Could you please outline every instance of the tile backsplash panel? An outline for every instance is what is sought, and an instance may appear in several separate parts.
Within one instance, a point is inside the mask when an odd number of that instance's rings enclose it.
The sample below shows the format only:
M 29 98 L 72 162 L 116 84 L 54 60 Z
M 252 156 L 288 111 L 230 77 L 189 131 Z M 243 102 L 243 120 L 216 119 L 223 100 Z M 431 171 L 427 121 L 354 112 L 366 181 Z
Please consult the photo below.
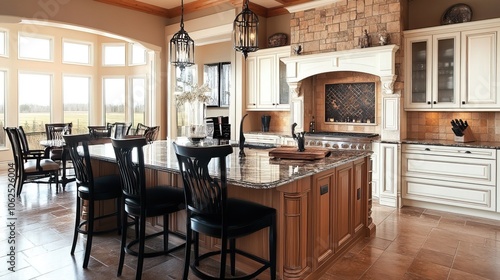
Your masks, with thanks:
M 454 136 L 450 122 L 453 119 L 458 119 L 467 120 L 470 129 L 474 137 L 478 141 L 500 141 L 500 112 L 407 112 L 407 136 L 411 139 L 434 140 L 454 140 Z
M 348 123 L 352 122 L 357 123 L 375 123 L 375 83 L 341 83 L 339 84 L 325 84 L 325 122 L 339 122 Z

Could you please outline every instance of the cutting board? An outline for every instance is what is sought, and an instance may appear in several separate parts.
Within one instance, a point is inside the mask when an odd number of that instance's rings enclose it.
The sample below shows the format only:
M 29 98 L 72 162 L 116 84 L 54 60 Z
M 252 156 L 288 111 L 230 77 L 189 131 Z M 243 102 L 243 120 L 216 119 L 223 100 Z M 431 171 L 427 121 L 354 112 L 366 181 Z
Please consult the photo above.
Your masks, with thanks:
M 269 156 L 273 158 L 287 159 L 310 160 L 314 160 L 321 159 L 330 155 L 330 150 L 325 148 L 313 147 L 306 147 L 306 150 L 302 152 L 299 152 L 297 147 L 279 147 L 269 151 Z

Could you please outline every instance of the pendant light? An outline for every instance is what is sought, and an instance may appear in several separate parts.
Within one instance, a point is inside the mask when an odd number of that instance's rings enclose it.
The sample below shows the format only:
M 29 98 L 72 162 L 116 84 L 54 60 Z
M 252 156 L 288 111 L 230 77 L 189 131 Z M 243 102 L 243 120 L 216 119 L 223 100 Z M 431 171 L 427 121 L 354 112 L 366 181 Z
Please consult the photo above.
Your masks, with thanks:
M 170 41 L 170 58 L 171 64 L 177 67 L 180 67 L 181 70 L 194 64 L 194 41 L 189 37 L 188 33 L 184 30 L 183 15 L 184 9 L 183 4 L 183 0 L 181 0 L 181 13 L 180 30 L 174 35 Z
M 254 52 L 258 50 L 258 30 L 259 20 L 257 15 L 251 11 L 248 7 L 248 0 L 245 0 L 244 3 L 242 12 L 238 14 L 233 23 L 233 38 L 234 50 L 242 52 L 246 60 L 248 52 Z

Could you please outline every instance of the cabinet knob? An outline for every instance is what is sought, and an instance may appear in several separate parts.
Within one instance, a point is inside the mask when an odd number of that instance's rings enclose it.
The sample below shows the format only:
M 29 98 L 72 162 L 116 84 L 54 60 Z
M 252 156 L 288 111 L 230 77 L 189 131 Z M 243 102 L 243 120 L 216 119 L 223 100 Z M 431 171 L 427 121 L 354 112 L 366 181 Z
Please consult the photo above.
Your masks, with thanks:
M 437 104 L 437 101 L 433 101 L 433 104 Z
M 462 101 L 462 105 L 465 105 L 465 101 Z
M 430 105 L 432 103 L 429 101 L 427 101 L 427 104 Z
M 423 149 L 426 151 L 430 151 L 430 149 L 428 148 Z

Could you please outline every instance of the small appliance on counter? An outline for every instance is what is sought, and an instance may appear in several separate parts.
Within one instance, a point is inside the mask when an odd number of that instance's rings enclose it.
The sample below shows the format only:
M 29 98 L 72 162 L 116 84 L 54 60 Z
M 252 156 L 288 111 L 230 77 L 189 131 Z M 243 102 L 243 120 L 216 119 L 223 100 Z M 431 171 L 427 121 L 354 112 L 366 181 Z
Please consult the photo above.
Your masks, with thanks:
M 451 123 L 452 127 L 452 130 L 455 134 L 454 139 L 455 142 L 471 142 L 475 141 L 468 124 L 466 120 L 464 121 L 461 119 L 452 119 L 450 123 Z
M 269 132 L 270 123 L 271 119 L 271 116 L 269 115 L 264 115 L 261 117 L 262 127 L 262 131 L 265 132 Z
M 226 117 L 222 116 L 217 116 L 219 117 L 207 117 L 207 123 L 213 123 L 214 130 L 213 131 L 213 138 L 216 139 L 225 139 L 229 140 L 230 139 L 231 131 L 231 125 L 228 123 L 229 119 L 226 115 Z

